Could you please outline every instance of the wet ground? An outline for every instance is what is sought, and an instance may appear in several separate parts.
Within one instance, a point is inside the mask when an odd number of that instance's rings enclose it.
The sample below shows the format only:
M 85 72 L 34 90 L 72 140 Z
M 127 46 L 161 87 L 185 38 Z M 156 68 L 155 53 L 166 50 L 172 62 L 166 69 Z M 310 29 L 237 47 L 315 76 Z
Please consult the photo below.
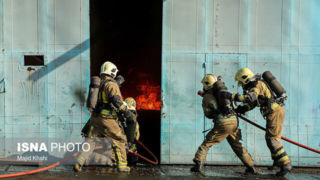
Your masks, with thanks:
M 276 170 L 271 171 L 264 167 L 256 167 L 260 175 L 246 175 L 243 173 L 245 168 L 242 166 L 205 166 L 205 170 L 203 174 L 191 173 L 189 170 L 191 166 L 173 165 L 149 166 L 139 165 L 141 166 L 132 167 L 132 172 L 129 174 L 119 174 L 110 169 L 102 167 L 94 167 L 86 168 L 82 173 L 74 173 L 71 166 L 60 166 L 45 172 L 13 178 L 7 178 L 10 179 L 46 179 L 50 180 L 59 179 L 75 179 L 79 180 L 90 179 L 98 180 L 107 179 L 165 179 L 173 180 L 180 179 L 204 179 L 231 180 L 258 179 L 275 179 L 310 180 L 320 180 L 320 168 L 300 168 L 294 167 L 293 171 L 282 178 L 274 176 Z M 36 169 L 40 167 L 34 166 L 12 166 L 0 165 L 0 174 L 6 174 Z

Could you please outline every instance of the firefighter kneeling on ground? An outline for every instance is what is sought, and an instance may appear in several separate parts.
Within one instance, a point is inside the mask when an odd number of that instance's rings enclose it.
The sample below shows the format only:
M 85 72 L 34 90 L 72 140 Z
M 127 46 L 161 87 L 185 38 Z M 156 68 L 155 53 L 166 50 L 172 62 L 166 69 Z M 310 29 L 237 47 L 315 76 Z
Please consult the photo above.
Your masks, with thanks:
M 273 169 L 274 166 L 280 166 L 281 170 L 275 175 L 279 176 L 283 176 L 287 174 L 292 168 L 290 159 L 284 149 L 281 140 L 281 136 L 283 124 L 285 116 L 285 112 L 283 107 L 284 103 L 283 102 L 286 97 L 285 92 L 283 88 L 269 71 L 267 71 L 262 75 L 263 79 L 260 78 L 262 77 L 258 74 L 255 75 L 250 69 L 246 68 L 241 68 L 236 74 L 234 80 L 238 82 L 238 86 L 242 86 L 244 91 L 244 95 L 234 94 L 228 94 L 229 98 L 235 101 L 241 102 L 245 103 L 242 105 L 237 107 L 236 112 L 242 114 L 252 109 L 257 106 L 260 107 L 260 110 L 263 116 L 266 120 L 266 131 L 265 138 L 273 160 L 274 161 L 273 166 L 269 169 Z M 279 97 L 275 97 L 274 93 L 278 96 Z
M 126 149 L 127 139 L 122 128 L 119 125 L 119 114 L 122 114 L 123 117 L 129 121 L 133 119 L 133 115 L 128 109 L 127 105 L 121 99 L 121 95 L 119 87 L 115 79 L 118 71 L 117 67 L 111 62 L 107 61 L 101 67 L 100 75 L 102 84 L 99 90 L 98 98 L 96 107 L 89 121 L 89 127 L 88 138 L 92 139 L 99 137 L 110 137 L 112 142 L 112 146 L 114 153 L 112 153 L 112 159 L 116 166 L 119 172 L 130 172 L 130 169 L 127 165 L 127 160 Z M 81 168 L 89 156 L 88 154 L 92 153 L 94 149 L 95 145 L 95 140 L 90 141 L 91 148 L 89 152 L 80 152 L 76 159 L 76 163 L 74 166 L 74 171 L 81 171 Z
M 132 112 L 133 116 L 132 115 L 133 119 L 131 121 L 127 121 L 126 125 L 124 128 L 124 130 L 126 134 L 128 142 L 128 146 L 129 150 L 134 151 L 132 152 L 137 152 L 137 148 L 136 146 L 135 139 L 139 140 L 140 137 L 139 126 L 137 119 L 136 104 L 136 102 L 133 97 L 129 97 L 124 100 L 127 103 L 129 111 Z M 130 165 L 134 165 L 138 161 L 138 157 L 133 154 L 129 153 L 128 156 L 128 162 Z
M 229 99 L 221 98 L 220 93 L 227 91 L 227 89 L 222 81 L 217 79 L 213 74 L 207 74 L 201 81 L 204 90 L 202 104 L 203 110 L 206 117 L 213 119 L 214 125 L 213 129 L 207 134 L 205 139 L 198 149 L 193 160 L 195 164 L 195 166 L 191 168 L 191 172 L 201 172 L 208 152 L 210 147 L 214 145 L 219 143 L 226 138 L 232 149 L 238 157 L 246 167 L 246 174 L 255 174 L 257 173 L 254 167 L 254 163 L 251 156 L 247 151 L 242 145 L 240 141 L 241 139 L 241 131 L 238 127 L 238 121 L 236 116 L 231 105 L 231 101 Z

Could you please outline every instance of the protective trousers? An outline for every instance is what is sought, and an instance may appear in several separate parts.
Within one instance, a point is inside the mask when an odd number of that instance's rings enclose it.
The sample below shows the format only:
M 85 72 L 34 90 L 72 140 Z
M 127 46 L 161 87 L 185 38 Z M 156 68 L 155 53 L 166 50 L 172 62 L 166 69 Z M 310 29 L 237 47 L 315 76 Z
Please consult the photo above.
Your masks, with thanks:
M 101 138 L 95 137 L 97 138 L 86 138 L 85 143 L 89 145 L 89 149 L 85 151 L 81 150 L 76 158 L 76 160 L 82 167 L 85 163 L 88 165 L 108 165 L 112 167 L 113 163 L 111 159 L 112 155 L 112 148 L 111 144 L 112 144 L 111 138 Z M 96 150 L 94 148 L 98 146 L 102 146 L 102 149 Z
M 285 112 L 283 107 L 279 106 L 280 107 L 275 108 L 271 114 L 266 117 L 266 124 L 267 122 L 266 128 L 266 132 L 265 136 L 267 144 L 268 147 L 271 153 L 272 158 L 276 164 L 276 165 L 281 166 L 282 166 L 291 162 L 290 159 L 284 149 L 282 145 L 281 138 L 283 124 L 285 116 Z
M 243 163 L 246 167 L 253 167 L 254 163 L 251 156 L 247 151 L 242 145 L 240 141 L 241 139 L 241 131 L 242 130 L 238 129 L 238 124 L 237 120 L 230 120 L 232 121 L 228 121 L 220 123 L 215 123 L 213 129 L 207 134 L 205 139 L 201 145 L 199 147 L 197 152 L 196 152 L 194 160 L 197 160 L 203 162 L 205 161 L 207 154 L 211 146 L 212 146 L 219 143 L 226 138 L 231 147 L 235 153 Z
M 127 140 L 125 135 L 122 129 L 119 125 L 117 119 L 109 118 L 104 118 L 100 116 L 92 116 L 90 119 L 90 124 L 92 128 L 89 133 L 90 137 L 91 137 L 93 142 L 89 142 L 94 146 L 95 146 L 94 138 L 97 137 L 110 137 L 112 142 L 112 147 L 114 151 L 112 155 L 112 161 L 116 163 L 118 167 L 126 167 L 127 165 L 126 146 Z M 81 153 L 77 158 L 80 164 L 79 159 L 81 159 Z M 91 154 L 93 150 L 90 149 Z

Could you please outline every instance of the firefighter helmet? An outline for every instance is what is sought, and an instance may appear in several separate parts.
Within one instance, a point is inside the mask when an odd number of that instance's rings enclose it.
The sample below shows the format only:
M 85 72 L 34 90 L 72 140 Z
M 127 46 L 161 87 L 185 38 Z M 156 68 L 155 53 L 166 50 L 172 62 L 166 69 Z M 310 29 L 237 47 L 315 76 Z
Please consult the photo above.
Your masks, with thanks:
M 135 112 L 136 108 L 136 101 L 133 99 L 135 98 L 129 97 L 124 100 L 126 103 L 127 103 L 129 111 L 130 110 L 134 110 Z
M 208 90 L 208 89 L 212 88 L 215 83 L 216 81 L 217 83 L 217 77 L 212 74 L 206 74 L 202 80 L 201 83 L 203 84 L 204 90 Z
M 102 63 L 100 74 L 101 76 L 101 74 L 105 74 L 109 75 L 114 78 L 116 77 L 118 70 L 116 66 L 111 62 L 110 61 L 106 61 L 103 65 Z
M 249 83 L 250 79 L 254 76 L 254 73 L 248 68 L 242 68 L 239 70 L 238 71 L 235 76 L 235 81 L 239 82 L 238 83 L 238 86 L 241 86 L 246 84 Z

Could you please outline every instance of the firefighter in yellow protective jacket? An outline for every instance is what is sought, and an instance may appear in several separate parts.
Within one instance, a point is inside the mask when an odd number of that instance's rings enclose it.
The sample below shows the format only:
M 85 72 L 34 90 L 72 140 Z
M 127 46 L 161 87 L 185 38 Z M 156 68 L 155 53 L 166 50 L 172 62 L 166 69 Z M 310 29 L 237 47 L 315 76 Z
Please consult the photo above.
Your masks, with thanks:
M 139 140 L 140 136 L 139 125 L 137 119 L 138 113 L 137 115 L 136 106 L 136 102 L 133 97 L 129 97 L 124 100 L 127 103 L 129 111 L 132 112 L 133 116 L 132 115 L 133 119 L 127 123 L 125 128 L 124 128 L 126 136 L 127 136 L 129 150 L 134 151 L 132 152 L 137 152 L 137 148 L 136 146 L 135 139 Z M 138 157 L 132 154 L 128 154 L 128 163 L 132 165 L 136 164 L 137 160 L 138 162 Z
M 229 99 L 221 98 L 220 93 L 227 91 L 227 89 L 222 81 L 217 79 L 213 74 L 207 74 L 201 81 L 204 90 L 202 104 L 203 110 L 206 117 L 213 119 L 214 125 L 213 129 L 207 134 L 205 139 L 198 149 L 193 160 L 195 164 L 191 169 L 192 172 L 201 172 L 208 152 L 210 147 L 214 145 L 219 143 L 226 138 L 232 149 L 238 157 L 247 168 L 246 173 L 256 174 L 256 171 L 254 167 L 254 163 L 251 156 L 247 151 L 242 145 L 240 141 L 241 139 L 241 131 L 238 127 L 238 121 Z
M 242 68 L 235 74 L 235 79 L 238 83 L 238 86 L 242 86 L 245 93 L 244 95 L 234 94 L 230 95 L 232 100 L 237 101 L 245 103 L 236 109 L 236 112 L 243 114 L 257 106 L 259 107 L 262 114 L 266 120 L 266 131 L 265 138 L 273 160 L 274 160 L 273 166 L 280 166 L 281 170 L 275 175 L 283 176 L 289 172 L 292 168 L 290 159 L 284 149 L 281 140 L 281 136 L 285 114 L 284 108 L 282 107 L 282 103 L 277 102 L 272 93 L 272 89 L 268 85 L 266 82 L 261 79 L 260 75 L 254 75 L 250 69 L 246 68 Z
M 132 119 L 132 113 L 128 109 L 127 105 L 121 99 L 121 95 L 119 87 L 115 79 L 118 69 L 112 62 L 106 61 L 101 67 L 100 76 L 103 84 L 98 96 L 97 108 L 95 110 L 89 121 L 90 123 L 90 129 L 88 135 L 89 138 L 104 137 L 110 137 L 112 142 L 112 147 L 114 151 L 112 158 L 116 165 L 119 172 L 130 172 L 130 169 L 127 165 L 127 160 L 126 149 L 127 139 L 122 128 L 120 126 L 118 115 L 120 112 L 124 118 L 129 120 Z M 81 171 L 81 167 L 92 152 L 95 145 L 95 141 L 89 139 L 90 145 L 92 146 L 89 152 L 82 152 L 77 156 L 76 160 L 77 162 L 73 168 L 77 171 Z

